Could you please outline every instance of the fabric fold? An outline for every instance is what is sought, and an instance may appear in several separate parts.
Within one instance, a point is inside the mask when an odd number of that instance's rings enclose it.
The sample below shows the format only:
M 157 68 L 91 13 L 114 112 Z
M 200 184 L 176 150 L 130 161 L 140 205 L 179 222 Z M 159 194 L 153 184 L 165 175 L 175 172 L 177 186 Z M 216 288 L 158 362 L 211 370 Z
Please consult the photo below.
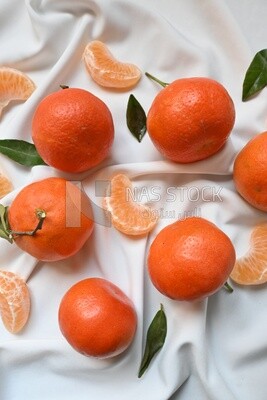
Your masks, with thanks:
M 80 252 L 67 260 L 51 263 L 42 263 L 18 249 L 15 244 L 0 242 L 0 268 L 15 272 L 26 280 L 31 294 L 32 306 L 29 322 L 18 336 L 8 333 L 0 322 L 0 400 L 48 400 L 72 400 L 77 397 L 81 400 L 148 400 L 226 400 L 267 400 L 264 385 L 266 365 L 265 315 L 266 305 L 264 287 L 249 289 L 234 285 L 234 291 L 231 295 L 222 289 L 207 300 L 194 303 L 176 302 L 165 297 L 154 288 L 148 276 L 146 261 L 149 248 L 157 233 L 164 227 L 178 219 L 193 215 L 201 216 L 217 224 L 232 239 L 239 257 L 248 249 L 250 231 L 257 222 L 265 220 L 265 215 L 248 205 L 236 192 L 232 178 L 233 163 L 237 153 L 251 137 L 266 129 L 266 91 L 245 104 L 241 100 L 242 82 L 246 68 L 251 59 L 251 49 L 231 11 L 230 0 L 225 3 L 215 0 L 163 1 L 148 0 L 145 5 L 139 0 L 132 2 L 128 0 L 62 0 L 56 2 L 52 0 L 4 0 L 0 6 L 0 64 L 20 69 L 35 81 L 37 89 L 25 103 L 14 102 L 3 111 L 0 124 L 0 139 L 14 138 L 31 141 L 31 123 L 34 110 L 44 96 L 59 89 L 60 84 L 86 89 L 103 100 L 112 112 L 115 129 L 115 140 L 110 156 L 99 166 L 82 174 L 67 174 L 46 166 L 22 167 L 0 154 L 0 162 L 14 183 L 14 191 L 0 201 L 8 206 L 22 187 L 31 182 L 51 176 L 60 176 L 80 183 L 100 214 L 95 216 L 96 225 L 94 233 Z M 234 101 L 236 110 L 236 122 L 230 138 L 221 151 L 208 159 L 190 164 L 175 164 L 164 159 L 155 148 L 147 133 L 141 144 L 130 134 L 126 122 L 126 108 L 129 95 L 133 93 L 147 113 L 155 96 L 163 89 L 143 75 L 146 71 L 167 82 L 183 77 L 204 76 L 216 79 L 225 86 Z M 58 309 L 62 296 L 76 281 L 93 276 L 104 277 L 119 286 L 134 302 L 138 317 L 138 327 L 135 339 L 130 348 L 120 356 L 106 361 L 87 358 L 74 351 L 62 337 L 57 320 Z M 148 204 L 159 213 L 159 223 L 146 238 L 130 238 L 103 223 L 101 216 L 103 195 L 97 194 L 96 183 L 107 182 L 117 173 L 126 173 L 138 190 L 145 189 L 141 202 Z M 118 60 L 134 63 L 142 70 L 142 77 L 138 85 L 129 91 L 115 91 L 98 86 L 88 74 L 82 60 L 83 49 L 91 39 L 103 40 Z M 138 380 L 137 375 L 145 342 L 146 331 L 161 303 L 167 314 L 168 330 L 165 345 L 155 358 L 142 378 Z

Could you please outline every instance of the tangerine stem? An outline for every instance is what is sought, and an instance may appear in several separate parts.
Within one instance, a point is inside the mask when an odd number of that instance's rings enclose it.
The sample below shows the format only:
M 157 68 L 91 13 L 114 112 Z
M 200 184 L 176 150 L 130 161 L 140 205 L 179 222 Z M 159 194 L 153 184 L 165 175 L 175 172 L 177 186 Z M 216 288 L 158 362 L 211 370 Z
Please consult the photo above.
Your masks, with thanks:
M 145 74 L 149 79 L 153 80 L 158 83 L 163 87 L 165 87 L 169 85 L 169 83 L 164 82 L 155 77 L 154 76 L 147 72 L 145 72 Z
M 232 293 L 234 290 L 227 281 L 226 283 L 225 281 L 224 288 L 230 293 Z
M 62 89 L 67 89 L 70 87 L 67 85 L 61 84 L 60 87 Z
M 46 213 L 45 211 L 40 209 L 36 209 L 35 212 L 36 216 L 38 219 L 39 220 L 37 225 L 34 230 L 30 231 L 18 232 L 20 231 L 14 231 L 10 230 L 9 233 L 11 236 L 15 235 L 24 235 L 33 236 L 37 231 L 42 229 L 43 224 L 44 220 L 46 217 Z

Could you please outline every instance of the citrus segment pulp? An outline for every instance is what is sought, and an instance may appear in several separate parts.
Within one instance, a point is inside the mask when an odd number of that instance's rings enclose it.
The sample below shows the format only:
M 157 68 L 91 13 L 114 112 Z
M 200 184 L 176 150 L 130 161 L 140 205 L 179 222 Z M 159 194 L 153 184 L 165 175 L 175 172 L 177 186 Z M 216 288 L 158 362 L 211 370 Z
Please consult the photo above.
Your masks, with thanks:
M 30 311 L 30 296 L 28 288 L 26 282 L 16 274 L 12 272 L 6 271 L 0 271 L 0 311 L 2 320 L 7 330 L 12 333 L 18 333 L 25 325 L 28 319 Z
M 138 82 L 141 77 L 141 71 L 137 66 L 133 64 L 120 62 L 113 56 L 106 45 L 102 41 L 94 40 L 96 41 L 89 42 L 86 47 L 83 54 L 83 58 L 87 70 L 95 82 L 104 87 L 121 88 L 129 88 L 134 86 Z
M 7 67 L 1 67 L 0 70 L 0 116 L 4 107 L 8 105 L 10 101 L 15 100 L 27 100 L 36 88 L 36 86 L 32 80 L 25 74 L 19 70 Z
M 0 198 L 4 197 L 5 195 L 9 193 L 13 190 L 13 186 L 11 181 L 0 171 Z
M 154 211 L 149 207 L 133 200 L 133 187 L 129 178 L 123 174 L 118 174 L 111 179 L 110 186 L 110 196 L 105 196 L 103 203 L 104 208 L 111 213 L 112 223 L 115 228 L 124 233 L 130 235 L 140 235 L 145 234 L 152 230 L 157 222 L 158 217 Z
M 237 260 L 235 264 L 234 268 L 230 276 L 233 281 L 239 284 L 244 285 L 256 285 L 261 284 L 267 282 L 267 223 L 256 225 L 252 231 L 250 239 L 250 245 L 249 249 L 245 255 Z

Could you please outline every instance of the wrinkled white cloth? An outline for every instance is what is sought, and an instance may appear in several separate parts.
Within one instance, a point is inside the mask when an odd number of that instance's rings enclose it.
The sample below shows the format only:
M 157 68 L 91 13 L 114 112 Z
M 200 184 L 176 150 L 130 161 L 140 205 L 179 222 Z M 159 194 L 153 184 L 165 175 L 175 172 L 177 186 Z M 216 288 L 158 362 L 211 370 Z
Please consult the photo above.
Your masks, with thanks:
M 41 263 L 2 240 L 0 251 L 0 268 L 16 272 L 27 280 L 31 295 L 32 307 L 29 322 L 21 334 L 11 335 L 0 323 L 0 400 L 88 400 L 252 400 L 266 400 L 267 339 L 266 286 L 251 288 L 234 286 L 234 293 L 229 294 L 223 289 L 207 300 L 193 303 L 177 302 L 167 299 L 152 286 L 146 270 L 146 258 L 149 247 L 156 234 L 166 225 L 187 215 L 199 215 L 216 223 L 232 239 L 239 257 L 247 250 L 251 228 L 258 222 L 266 220 L 266 214 L 253 209 L 238 196 L 233 185 L 231 172 L 235 155 L 250 138 L 266 129 L 267 107 L 267 91 L 263 92 L 250 102 L 242 103 L 241 96 L 244 74 L 255 52 L 265 47 L 264 43 L 266 4 L 263 0 L 253 3 L 245 1 L 194 0 L 148 0 L 144 6 L 142 1 L 110 0 L 2 0 L 0 6 L 0 64 L 20 69 L 34 80 L 38 88 L 27 102 L 10 104 L 2 114 L 0 126 L 0 137 L 31 140 L 31 120 L 35 107 L 44 96 L 58 89 L 60 84 L 87 89 L 102 99 L 112 111 L 115 128 L 115 140 L 110 157 L 94 170 L 78 175 L 60 173 L 52 168 L 40 166 L 29 169 L 1 156 L 0 163 L 14 183 L 15 190 L 2 200 L 8 206 L 20 188 L 28 183 L 49 176 L 63 176 L 71 180 L 82 180 L 86 193 L 100 206 L 102 198 L 95 195 L 95 182 L 109 179 L 116 172 L 126 173 L 137 187 L 147 189 L 142 200 L 160 211 L 160 220 L 154 231 L 147 238 L 131 239 L 112 228 L 97 224 L 92 237 L 80 252 L 68 260 L 55 263 Z M 236 122 L 230 139 L 222 151 L 209 159 L 189 165 L 179 165 L 163 160 L 146 135 L 141 144 L 134 139 L 128 130 L 125 117 L 129 94 L 133 93 L 147 112 L 160 87 L 143 75 L 138 85 L 129 92 L 117 92 L 99 87 L 88 75 L 81 59 L 85 45 L 92 39 L 103 40 L 119 60 L 136 63 L 143 72 L 147 71 L 165 81 L 170 82 L 180 77 L 207 76 L 216 79 L 226 87 L 234 101 L 236 109 Z M 93 276 L 103 277 L 118 285 L 134 302 L 138 316 L 138 328 L 134 342 L 126 352 L 115 358 L 104 361 L 87 358 L 74 351 L 63 338 L 58 327 L 57 314 L 61 298 L 70 286 L 83 278 Z M 140 380 L 137 375 L 148 327 L 161 302 L 164 306 L 168 323 L 166 343 Z

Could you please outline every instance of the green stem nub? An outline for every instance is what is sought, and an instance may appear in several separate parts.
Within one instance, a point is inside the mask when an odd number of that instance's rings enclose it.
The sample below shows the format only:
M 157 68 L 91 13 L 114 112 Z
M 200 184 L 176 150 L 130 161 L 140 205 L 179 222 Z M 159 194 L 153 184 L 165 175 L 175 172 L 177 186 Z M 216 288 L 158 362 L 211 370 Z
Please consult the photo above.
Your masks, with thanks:
M 150 79 L 153 80 L 158 83 L 163 87 L 165 87 L 169 85 L 169 83 L 164 82 L 153 76 L 150 73 L 146 72 L 145 71 L 145 75 Z
M 30 231 L 21 231 L 23 232 L 13 231 L 11 229 L 10 233 L 13 237 L 13 235 L 17 236 L 21 236 L 25 235 L 30 236 L 34 236 L 37 231 L 42 229 L 43 224 L 44 220 L 46 217 L 46 213 L 45 211 L 40 209 L 36 209 L 35 212 L 36 216 L 38 220 L 38 223 L 34 229 Z
M 225 281 L 224 288 L 230 293 L 232 293 L 234 290 L 227 281 L 226 283 Z

